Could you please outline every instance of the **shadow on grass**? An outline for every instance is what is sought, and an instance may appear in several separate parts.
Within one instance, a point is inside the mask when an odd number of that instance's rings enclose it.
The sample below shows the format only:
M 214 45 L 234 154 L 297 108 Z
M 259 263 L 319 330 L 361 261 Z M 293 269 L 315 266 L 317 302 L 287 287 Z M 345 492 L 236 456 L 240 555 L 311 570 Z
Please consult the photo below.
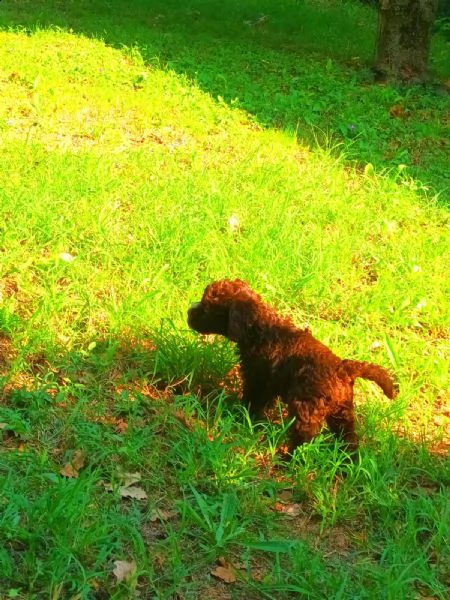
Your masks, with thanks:
M 174 408 L 194 400 L 198 407 L 204 407 L 212 400 L 213 411 L 219 397 L 225 398 L 230 409 L 238 404 L 242 383 L 236 367 L 237 358 L 229 344 L 215 340 L 213 344 L 177 331 L 169 324 L 148 338 L 125 337 L 100 341 L 87 351 L 77 350 L 67 352 L 59 348 L 48 348 L 39 353 L 14 350 L 9 334 L 0 333 L 0 422 L 5 420 L 2 416 L 2 410 L 12 407 L 26 409 L 28 401 L 40 410 L 48 406 L 70 412 L 82 412 L 96 420 L 117 427 L 119 434 L 128 416 L 145 411 L 151 414 L 171 412 L 189 428 L 188 420 Z M 449 438 L 424 438 L 419 427 L 406 434 L 398 424 L 398 416 L 404 410 L 389 403 L 379 410 L 368 400 L 359 410 L 365 420 L 369 446 L 384 445 L 386 436 L 401 439 L 403 444 L 417 444 L 426 454 L 443 457 L 448 454 Z M 269 421 L 278 413 L 275 408 L 268 413 Z M 383 422 L 387 429 L 382 434 L 377 430 Z M 410 414 L 411 423 L 414 423 L 415 414 Z
M 197 402 L 191 391 L 198 391 L 189 375 L 194 370 L 199 381 L 206 374 L 213 389 L 219 390 L 221 373 L 228 367 L 215 343 L 210 354 L 208 343 L 200 351 L 188 337 L 165 330 L 144 341 L 125 336 L 103 341 L 87 352 L 49 348 L 44 354 L 16 355 L 7 335 L 1 337 L 5 360 L 0 365 L 0 374 L 13 373 L 0 396 L 0 473 L 6 473 L 4 495 L 27 516 L 18 526 L 10 511 L 1 525 L 9 536 L 2 556 L 5 582 L 10 588 L 27 585 L 31 577 L 36 591 L 47 586 L 48 572 L 55 573 L 53 548 L 69 556 L 76 552 L 77 559 L 91 574 L 94 557 L 96 578 L 108 579 L 110 556 L 124 556 L 125 548 L 144 569 L 146 555 L 163 546 L 173 526 L 178 546 L 186 543 L 199 521 L 185 523 L 186 514 L 199 514 L 195 498 L 211 509 L 211 519 L 207 515 L 206 523 L 215 523 L 225 497 L 245 497 L 238 515 L 226 513 L 231 522 L 241 524 L 244 516 L 261 531 L 277 532 L 288 540 L 317 541 L 327 522 L 340 532 L 353 514 L 371 525 L 376 544 L 354 545 L 358 556 L 398 543 L 399 531 L 419 530 L 413 552 L 436 553 L 433 563 L 443 571 L 436 548 L 444 550 L 445 531 L 439 520 L 444 513 L 446 488 L 450 483 L 448 465 L 443 457 L 432 455 L 425 445 L 398 438 L 389 426 L 376 428 L 374 436 L 369 435 L 361 451 L 361 463 L 342 477 L 337 466 L 342 462 L 326 444 L 313 442 L 292 462 L 275 471 L 257 460 L 268 451 L 257 432 L 245 430 L 245 435 L 256 440 L 250 452 L 237 451 L 244 440 L 244 428 L 233 419 L 221 417 L 216 394 L 210 415 L 203 408 L 206 397 Z M 174 507 L 175 525 L 154 529 L 147 505 L 122 504 L 119 497 L 106 491 L 104 482 L 117 482 L 119 466 L 132 475 L 142 471 L 150 507 Z M 272 527 L 274 512 L 285 506 L 300 512 L 280 530 Z M 68 581 L 67 560 L 59 565 L 58 582 Z M 145 584 L 167 586 L 159 569 L 158 576 Z M 78 534 L 72 541 L 72 531 L 94 532 L 80 543 Z M 209 415 L 216 422 L 215 439 L 206 425 Z M 284 503 L 271 510 L 278 492 L 285 494 Z M 243 538 L 231 538 L 245 548 L 249 538 L 248 531 Z M 171 561 L 163 572 L 166 577 L 174 576 Z M 193 498 L 182 491 L 194 488 L 201 492 Z M 444 577 L 436 567 L 434 575 L 437 586 Z M 78 586 L 83 579 L 78 573 L 69 580 Z M 193 550 L 206 555 L 205 546 L 192 546 Z M 74 466 L 80 451 L 83 459 L 81 466 Z M 240 463 L 233 464 L 234 456 L 241 456 Z M 191 505 L 198 513 L 186 513 Z M 64 520 L 70 518 L 69 534 Z M 202 351 L 206 369 L 201 369 Z M 52 523 L 63 523 L 61 530 Z M 386 526 L 394 531 L 386 535 Z
M 100 340 L 85 350 L 64 351 L 60 348 L 48 347 L 40 351 L 14 348 L 10 334 L 0 332 L 0 391 L 0 398 L 6 399 L 15 390 L 26 389 L 31 392 L 46 390 L 51 398 L 82 395 L 104 401 L 106 407 L 111 407 L 115 400 L 121 397 L 127 401 L 135 395 L 171 403 L 176 396 L 195 395 L 202 399 L 213 393 L 220 394 L 221 386 L 234 361 L 230 346 L 224 343 L 199 343 L 198 338 L 176 330 L 171 323 L 167 322 L 149 338 L 138 339 L 134 336 Z
M 214 353 L 194 351 L 197 341 L 173 332 L 169 340 L 168 331 L 158 331 L 150 340 L 125 337 L 100 341 L 88 351 L 80 350 L 66 351 L 62 348 L 48 347 L 40 351 L 15 348 L 8 333 L 0 333 L 0 445 L 12 450 L 28 446 L 32 451 L 45 449 L 57 462 L 65 458 L 59 454 L 73 447 L 74 443 L 87 451 L 100 464 L 113 461 L 122 443 L 132 448 L 131 456 L 136 468 L 142 458 L 139 454 L 139 448 L 144 442 L 139 440 L 147 430 L 153 433 L 161 447 L 200 428 L 205 429 L 201 414 L 207 404 L 216 405 L 221 392 L 219 382 L 227 364 L 220 350 Z
M 23 27 L 27 29 L 57 27 L 100 39 L 115 47 L 137 48 L 146 64 L 169 69 L 185 75 L 212 96 L 247 111 L 265 126 L 282 128 L 295 133 L 301 142 L 313 147 L 317 144 L 335 149 L 357 164 L 371 163 L 378 169 L 392 171 L 397 177 L 399 165 L 409 165 L 411 175 L 435 191 L 449 190 L 447 162 L 448 146 L 444 112 L 450 109 L 450 99 L 444 90 L 402 89 L 375 86 L 369 69 L 375 40 L 376 14 L 373 8 L 350 4 L 312 5 L 290 0 L 274 3 L 268 0 L 237 1 L 197 0 L 181 3 L 174 0 L 139 0 L 126 4 L 117 0 L 68 2 L 56 0 L 21 0 L 1 6 L 0 27 Z M 436 53 L 438 67 L 444 63 L 446 49 Z M 441 200 L 446 203 L 443 192 Z

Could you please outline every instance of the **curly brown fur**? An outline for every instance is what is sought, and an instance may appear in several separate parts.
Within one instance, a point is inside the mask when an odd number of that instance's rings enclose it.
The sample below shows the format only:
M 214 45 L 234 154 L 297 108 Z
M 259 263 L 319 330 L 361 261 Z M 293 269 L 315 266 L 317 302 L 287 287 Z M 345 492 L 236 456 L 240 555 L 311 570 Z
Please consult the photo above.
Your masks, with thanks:
M 224 279 L 212 283 L 206 287 L 201 301 L 192 305 L 188 312 L 188 325 L 201 334 L 221 334 L 238 345 L 243 383 L 243 401 L 253 416 L 261 417 L 265 407 L 278 396 L 287 404 L 290 416 L 296 418 L 290 430 L 290 451 L 294 450 L 298 445 L 309 441 L 321 431 L 324 421 L 333 433 L 345 441 L 350 451 L 356 450 L 358 443 L 355 424 L 353 398 L 354 381 L 358 377 L 366 378 L 378 384 L 388 398 L 393 398 L 395 394 L 395 385 L 389 373 L 380 366 L 371 363 L 340 359 L 329 348 L 313 337 L 309 329 L 298 329 L 289 318 L 281 317 L 269 306 L 244 282 L 238 279 L 233 281 Z

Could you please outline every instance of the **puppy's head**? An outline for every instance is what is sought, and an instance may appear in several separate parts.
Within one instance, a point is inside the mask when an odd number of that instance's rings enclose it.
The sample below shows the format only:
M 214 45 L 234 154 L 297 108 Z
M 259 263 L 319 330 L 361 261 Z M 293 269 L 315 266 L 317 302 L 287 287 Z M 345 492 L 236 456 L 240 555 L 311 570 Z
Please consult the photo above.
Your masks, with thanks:
M 249 327 L 253 323 L 257 305 L 260 303 L 260 297 L 243 281 L 239 279 L 233 280 L 223 279 L 212 283 L 207 286 L 200 302 L 192 304 L 188 311 L 188 326 L 198 332 L 204 334 L 220 334 L 236 342 L 242 341 Z

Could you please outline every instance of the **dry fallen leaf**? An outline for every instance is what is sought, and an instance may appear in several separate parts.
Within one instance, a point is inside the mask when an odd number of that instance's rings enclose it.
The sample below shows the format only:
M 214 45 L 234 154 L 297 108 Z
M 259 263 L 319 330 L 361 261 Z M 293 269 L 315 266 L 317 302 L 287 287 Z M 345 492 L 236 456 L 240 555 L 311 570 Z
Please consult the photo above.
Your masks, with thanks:
M 293 497 L 293 493 L 292 489 L 283 489 L 278 492 L 277 497 L 280 502 L 285 503 L 291 502 Z
M 151 514 L 150 519 L 151 522 L 162 521 L 166 521 L 178 515 L 177 511 L 172 510 L 168 510 L 154 509 Z
M 283 512 L 284 508 L 284 507 L 283 503 L 277 501 L 274 505 L 272 510 L 273 510 L 276 512 Z
M 174 410 L 173 413 L 174 418 L 176 419 L 184 426 L 190 431 L 193 431 L 193 426 L 191 421 L 187 416 L 182 410 Z
M 135 498 L 133 499 L 143 500 L 147 498 L 146 492 L 140 487 L 133 485 L 135 483 L 141 480 L 141 474 L 138 472 L 131 473 L 123 472 L 119 468 L 118 474 L 122 484 L 118 487 L 119 495 L 123 498 Z M 112 491 L 118 489 L 110 483 L 101 482 L 102 484 L 107 491 Z
M 124 487 L 128 487 L 141 480 L 141 473 L 137 472 L 130 473 L 128 472 L 124 472 L 120 474 L 122 481 L 123 488 Z
M 127 431 L 128 429 L 128 424 L 125 420 L 121 419 L 117 419 L 116 426 L 116 428 L 119 433 L 123 433 Z
M 85 463 L 85 458 L 83 452 L 80 450 L 76 450 L 72 459 L 70 463 L 66 464 L 60 471 L 60 474 L 66 477 L 71 478 L 78 478 L 79 474 L 79 470 L 84 467 Z
M 64 476 L 64 477 L 73 478 L 78 478 L 79 474 L 77 470 L 70 464 L 66 464 L 60 471 L 60 474 Z
M 294 504 L 290 504 L 286 505 L 283 511 L 286 514 L 291 517 L 297 517 L 302 512 L 302 508 L 300 504 L 296 503 L 292 503 Z
M 217 578 L 226 583 L 232 583 L 236 582 L 236 576 L 232 567 L 228 565 L 229 566 L 218 566 L 211 571 L 211 575 Z
M 295 503 L 288 503 L 276 502 L 273 508 L 274 511 L 283 513 L 291 517 L 296 517 L 301 514 L 302 510 L 301 504 Z
M 128 498 L 132 498 L 140 500 L 143 500 L 147 498 L 147 494 L 142 488 L 135 486 L 120 486 L 119 489 L 119 493 L 121 497 Z
M 80 450 L 76 450 L 73 459 L 71 460 L 71 464 L 76 471 L 78 471 L 84 467 L 85 465 L 85 458 L 83 452 Z
M 136 570 L 136 564 L 134 560 L 130 562 L 128 561 L 123 561 L 119 560 L 114 562 L 115 567 L 113 572 L 116 577 L 118 583 L 123 581 L 127 581 L 135 574 Z

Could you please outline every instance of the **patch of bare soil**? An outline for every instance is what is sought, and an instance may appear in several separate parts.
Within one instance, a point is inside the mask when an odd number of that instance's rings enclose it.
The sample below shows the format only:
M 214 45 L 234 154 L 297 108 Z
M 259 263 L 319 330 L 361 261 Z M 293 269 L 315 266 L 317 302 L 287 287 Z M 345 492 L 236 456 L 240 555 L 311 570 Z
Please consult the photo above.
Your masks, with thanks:
M 0 334 L 0 376 L 4 376 L 7 374 L 9 365 L 15 357 L 15 352 L 11 341 L 9 337 L 5 335 Z

